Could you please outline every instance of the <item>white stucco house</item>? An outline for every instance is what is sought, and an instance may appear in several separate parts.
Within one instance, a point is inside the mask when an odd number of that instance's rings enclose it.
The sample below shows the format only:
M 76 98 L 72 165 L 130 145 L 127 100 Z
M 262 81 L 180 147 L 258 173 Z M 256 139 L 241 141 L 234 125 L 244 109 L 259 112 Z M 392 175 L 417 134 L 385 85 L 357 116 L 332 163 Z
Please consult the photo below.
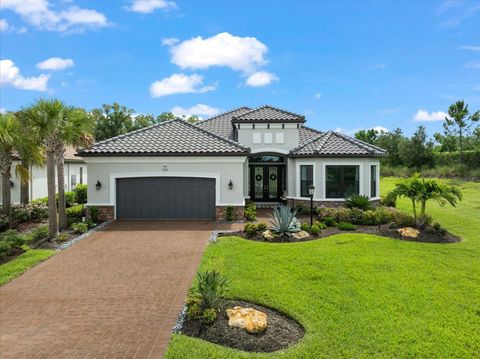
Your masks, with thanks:
M 65 191 L 71 191 L 79 184 L 87 184 L 87 167 L 84 161 L 81 157 L 75 155 L 77 151 L 72 147 L 67 147 L 65 155 L 65 163 L 64 167 L 65 179 Z M 46 166 L 41 167 L 37 166 L 31 166 L 29 169 L 31 178 L 28 185 L 29 199 L 32 200 L 48 196 L 47 189 L 47 173 Z M 10 186 L 11 184 L 11 195 L 12 203 L 16 204 L 20 203 L 20 178 L 15 175 L 15 168 L 21 159 L 16 158 L 13 163 L 11 170 L 12 176 Z M 0 192 L 0 203 L 2 197 L 1 190 Z M 56 174 L 54 179 L 57 179 Z M 56 188 L 58 188 L 57 183 L 56 184 Z
M 309 201 L 308 185 L 314 184 L 315 188 L 313 199 L 316 205 L 339 205 L 347 195 L 354 193 L 366 195 L 373 201 L 379 201 L 379 158 L 386 153 L 382 149 L 336 132 L 321 132 L 305 126 L 304 116 L 269 106 L 263 106 L 255 109 L 243 107 L 222 114 L 193 125 L 181 120 L 173 120 L 96 143 L 92 148 L 78 151 L 88 166 L 88 206 L 97 206 L 102 219 L 166 218 L 171 219 L 205 219 L 222 218 L 226 207 L 233 206 L 237 217 L 242 217 L 245 200 L 272 203 L 285 200 L 293 204 Z

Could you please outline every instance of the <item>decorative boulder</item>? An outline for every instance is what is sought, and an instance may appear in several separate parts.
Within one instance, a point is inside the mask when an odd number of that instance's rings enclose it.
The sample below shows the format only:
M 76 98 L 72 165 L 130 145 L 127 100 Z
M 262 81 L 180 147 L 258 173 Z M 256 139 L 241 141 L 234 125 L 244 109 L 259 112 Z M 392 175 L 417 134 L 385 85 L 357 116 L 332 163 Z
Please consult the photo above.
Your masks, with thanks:
M 405 227 L 397 230 L 397 232 L 401 234 L 402 236 L 407 237 L 413 238 L 417 238 L 420 232 L 416 229 L 411 227 Z
M 292 233 L 291 236 L 293 238 L 297 240 L 303 240 L 309 238 L 310 236 L 308 232 L 301 230 L 302 231 Z
M 275 237 L 272 231 L 271 230 L 267 230 L 262 233 L 262 236 L 265 240 L 270 241 L 274 239 Z
M 235 327 L 243 329 L 250 333 L 259 333 L 264 331 L 267 327 L 267 315 L 262 312 L 252 308 L 244 308 L 236 306 L 232 309 L 228 309 L 226 310 L 229 321 L 228 323 L 231 328 Z

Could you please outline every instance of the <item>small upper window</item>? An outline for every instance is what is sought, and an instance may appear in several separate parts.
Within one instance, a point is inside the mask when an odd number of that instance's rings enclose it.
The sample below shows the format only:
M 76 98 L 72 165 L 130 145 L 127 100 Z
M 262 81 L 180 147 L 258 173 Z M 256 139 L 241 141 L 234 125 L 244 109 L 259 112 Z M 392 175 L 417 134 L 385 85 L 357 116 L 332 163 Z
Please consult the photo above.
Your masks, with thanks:
M 313 184 L 313 165 L 301 165 L 300 168 L 300 196 L 303 197 L 309 197 L 309 194 L 308 187 Z

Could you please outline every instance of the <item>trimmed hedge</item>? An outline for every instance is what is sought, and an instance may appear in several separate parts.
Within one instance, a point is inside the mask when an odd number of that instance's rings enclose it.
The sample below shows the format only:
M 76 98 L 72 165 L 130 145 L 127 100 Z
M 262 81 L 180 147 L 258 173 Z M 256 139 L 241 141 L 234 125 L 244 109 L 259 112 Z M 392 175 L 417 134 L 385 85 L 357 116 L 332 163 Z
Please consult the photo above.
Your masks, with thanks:
M 459 150 L 454 152 L 440 152 L 434 153 L 433 159 L 435 166 L 454 166 L 460 164 L 460 154 Z M 467 168 L 471 169 L 480 168 L 480 151 L 478 150 L 476 151 L 463 151 L 463 163 Z

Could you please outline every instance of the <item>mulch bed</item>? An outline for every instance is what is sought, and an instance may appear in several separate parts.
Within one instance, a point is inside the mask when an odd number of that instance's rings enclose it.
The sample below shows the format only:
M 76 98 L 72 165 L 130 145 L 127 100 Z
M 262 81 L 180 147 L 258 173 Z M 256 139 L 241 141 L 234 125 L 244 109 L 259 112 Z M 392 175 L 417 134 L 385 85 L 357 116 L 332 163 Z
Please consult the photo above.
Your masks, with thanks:
M 199 321 L 186 319 L 181 331 L 182 334 L 203 339 L 210 342 L 224 346 L 250 352 L 271 352 L 286 348 L 291 345 L 297 343 L 304 335 L 304 329 L 294 320 L 281 313 L 269 308 L 259 305 L 239 300 L 233 300 L 225 302 L 221 309 L 215 322 L 210 325 L 204 325 Z M 234 306 L 249 307 L 259 310 L 267 314 L 268 327 L 263 333 L 252 334 L 243 329 L 237 328 L 230 328 L 228 325 L 228 317 L 226 313 L 226 308 L 233 308 Z
M 398 240 L 418 242 L 429 243 L 455 243 L 461 241 L 461 238 L 448 232 L 445 234 L 435 231 L 432 227 L 420 228 L 416 228 L 421 232 L 417 238 L 403 237 L 397 231 L 398 228 L 390 228 L 389 224 L 385 224 L 383 225 L 369 226 L 361 225 L 357 225 L 357 229 L 349 231 L 341 230 L 335 227 L 330 227 L 323 230 L 316 236 L 311 235 L 308 239 L 298 240 L 290 237 L 284 236 L 279 237 L 272 241 L 267 241 L 262 238 L 262 233 L 258 232 L 255 236 L 248 236 L 242 231 L 233 234 L 229 233 L 224 235 L 235 235 L 250 240 L 258 241 L 262 242 L 275 243 L 302 242 L 325 238 L 336 234 L 355 233 L 361 233 L 387 237 Z

